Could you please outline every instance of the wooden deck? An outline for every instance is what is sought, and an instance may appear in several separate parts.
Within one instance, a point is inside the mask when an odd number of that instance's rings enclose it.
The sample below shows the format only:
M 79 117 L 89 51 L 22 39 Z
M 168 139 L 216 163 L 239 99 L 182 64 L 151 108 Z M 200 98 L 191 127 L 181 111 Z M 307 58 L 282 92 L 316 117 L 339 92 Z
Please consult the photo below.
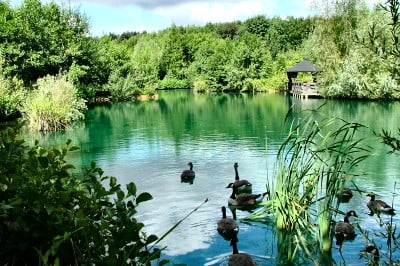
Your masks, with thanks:
M 318 98 L 323 97 L 320 93 L 317 88 L 317 83 L 311 82 L 307 82 L 303 83 L 299 82 L 296 82 L 292 83 L 292 90 L 286 90 L 296 98 L 302 98 L 300 99 L 306 98 L 304 99 L 311 98 Z M 288 84 L 286 84 L 286 89 L 288 89 Z

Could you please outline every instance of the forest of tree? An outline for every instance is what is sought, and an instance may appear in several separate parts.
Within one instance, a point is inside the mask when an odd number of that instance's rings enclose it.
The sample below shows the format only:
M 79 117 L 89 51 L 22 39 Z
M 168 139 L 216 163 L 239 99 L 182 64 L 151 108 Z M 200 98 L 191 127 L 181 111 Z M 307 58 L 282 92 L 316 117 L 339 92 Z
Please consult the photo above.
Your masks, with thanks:
M 24 0 L 20 6 L 14 8 L 6 1 L 0 1 L 0 120 L 11 119 L 21 114 L 33 119 L 50 105 L 42 102 L 53 102 L 68 91 L 71 101 L 59 101 L 57 105 L 67 105 L 63 113 L 57 112 L 57 116 L 62 117 L 62 122 L 53 121 L 50 114 L 42 121 L 49 121 L 59 128 L 80 117 L 86 103 L 94 102 L 98 97 L 107 97 L 113 101 L 128 100 L 143 94 L 153 95 L 156 89 L 191 88 L 197 91 L 210 91 L 225 92 L 282 90 L 287 79 L 285 70 L 304 59 L 309 59 L 324 69 L 319 78 L 321 91 L 326 97 L 366 99 L 400 99 L 399 80 L 399 0 L 388 0 L 383 4 L 371 8 L 362 0 L 323 1 L 320 15 L 305 18 L 256 16 L 243 21 L 220 23 L 209 23 L 204 26 L 172 26 L 164 30 L 153 33 L 131 31 L 120 34 L 110 34 L 100 37 L 90 37 L 88 19 L 77 10 L 63 8 L 54 3 L 43 4 L 38 0 Z M 27 106 L 26 102 L 35 102 L 37 107 Z M 63 117 L 72 110 L 76 110 L 71 117 Z M 57 76 L 51 80 L 46 75 Z
M 162 31 L 151 33 L 134 31 L 91 38 L 87 17 L 77 10 L 67 9 L 52 2 L 43 4 L 38 0 L 24 0 L 20 6 L 14 7 L 6 0 L 0 0 L 0 122 L 23 117 L 31 129 L 45 131 L 63 129 L 82 117 L 87 106 L 102 97 L 116 101 L 130 100 L 142 94 L 152 95 L 159 89 L 191 89 L 201 92 L 246 92 L 282 90 L 287 79 L 285 70 L 304 59 L 309 59 L 324 69 L 318 76 L 322 93 L 327 97 L 380 100 L 400 100 L 400 87 L 399 0 L 385 0 L 382 4 L 371 8 L 362 0 L 339 0 L 317 1 L 322 11 L 316 16 L 305 18 L 271 18 L 261 15 L 242 21 L 208 24 L 204 26 L 172 26 Z M 30 148 L 19 137 L 19 126 L 0 130 L 0 241 L 3 245 L 0 251 L 0 265 L 84 265 L 88 264 L 125 265 L 149 265 L 162 254 L 155 246 L 165 236 L 146 235 L 141 229 L 145 226 L 134 218 L 138 204 L 153 198 L 147 193 L 138 193 L 135 183 L 128 183 L 123 189 L 115 177 L 107 176 L 94 162 L 78 175 L 70 173 L 73 166 L 66 161 L 67 154 L 77 148 L 70 145 L 70 139 L 61 149 L 41 147 L 36 141 Z M 383 131 L 382 141 L 398 152 L 400 140 Z M 167 261 L 159 261 L 162 266 Z

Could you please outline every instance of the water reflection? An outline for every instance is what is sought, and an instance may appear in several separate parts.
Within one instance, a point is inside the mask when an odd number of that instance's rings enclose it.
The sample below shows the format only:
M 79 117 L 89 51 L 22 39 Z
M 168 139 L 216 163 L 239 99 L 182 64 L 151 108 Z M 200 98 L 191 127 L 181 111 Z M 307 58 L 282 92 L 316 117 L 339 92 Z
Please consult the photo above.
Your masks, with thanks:
M 276 94 L 261 94 L 257 95 L 237 94 L 205 95 L 182 90 L 160 92 L 159 101 L 121 103 L 97 107 L 87 111 L 85 120 L 74 129 L 48 134 L 28 134 L 25 139 L 37 139 L 48 145 L 60 145 L 70 138 L 81 151 L 70 154 L 69 158 L 75 164 L 83 166 L 95 161 L 104 169 L 106 174 L 116 176 L 123 186 L 132 181 L 136 183 L 139 191 L 146 191 L 153 194 L 154 200 L 139 205 L 137 219 L 144 222 L 146 232 L 162 235 L 208 197 L 210 201 L 184 221 L 159 244 L 166 245 L 165 256 L 175 263 L 187 263 L 191 265 L 212 265 L 220 263 L 231 253 L 230 247 L 216 232 L 216 222 L 221 216 L 220 206 L 227 206 L 231 191 L 225 188 L 235 177 L 233 162 L 239 162 L 241 178 L 251 181 L 253 193 L 265 192 L 267 176 L 272 181 L 277 151 L 288 131 L 291 122 L 301 110 L 315 108 L 325 104 L 321 111 L 325 115 L 338 117 L 369 126 L 359 134 L 373 150 L 372 156 L 353 171 L 361 175 L 350 179 L 355 181 L 362 191 L 376 192 L 382 200 L 391 201 L 394 184 L 399 181 L 399 170 L 398 157 L 385 154 L 388 150 L 372 132 L 384 128 L 394 133 L 400 125 L 400 102 L 368 102 L 321 100 L 317 99 L 299 100 Z M 249 214 L 237 209 L 237 218 L 240 229 L 240 249 L 255 256 L 260 265 L 276 264 L 277 252 L 273 229 L 267 225 L 255 223 L 246 223 L 240 220 Z M 384 231 L 368 213 L 366 194 L 356 192 L 348 203 L 341 204 L 344 210 L 356 209 L 361 227 L 380 232 Z M 346 244 L 345 258 L 347 263 L 355 265 L 361 264 L 357 255 L 366 242 L 360 237 Z M 192 185 L 181 183 L 180 173 L 189 161 L 193 162 L 197 175 Z M 333 252 L 334 258 L 340 261 L 337 248 Z M 394 209 L 400 209 L 396 201 Z M 288 114 L 288 123 L 283 122 Z M 341 220 L 339 214 L 334 220 Z

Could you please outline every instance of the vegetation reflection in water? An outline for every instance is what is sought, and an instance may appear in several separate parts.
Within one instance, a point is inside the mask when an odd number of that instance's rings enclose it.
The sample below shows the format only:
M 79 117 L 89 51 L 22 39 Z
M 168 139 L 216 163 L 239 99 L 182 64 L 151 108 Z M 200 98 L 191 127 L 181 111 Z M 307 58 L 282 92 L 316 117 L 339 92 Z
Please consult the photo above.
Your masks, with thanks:
M 223 262 L 231 252 L 231 246 L 216 233 L 216 222 L 221 216 L 220 207 L 227 204 L 230 191 L 224 188 L 234 177 L 233 162 L 240 162 L 239 174 L 253 183 L 253 192 L 265 192 L 267 179 L 273 178 L 277 152 L 289 129 L 290 123 L 285 124 L 284 120 L 289 108 L 293 106 L 287 119 L 294 119 L 299 110 L 315 108 L 326 102 L 322 112 L 327 115 L 361 123 L 369 128 L 359 134 L 372 147 L 373 153 L 356 171 L 361 175 L 353 179 L 363 190 L 376 192 L 379 197 L 390 202 L 394 184 L 398 178 L 399 167 L 396 156 L 385 154 L 388 150 L 372 132 L 384 128 L 393 132 L 400 126 L 400 103 L 392 102 L 326 101 L 313 99 L 303 100 L 292 99 L 283 95 L 271 94 L 250 95 L 246 94 L 223 94 L 215 95 L 195 94 L 190 91 L 162 91 L 158 101 L 120 103 L 95 107 L 87 112 L 85 121 L 75 129 L 43 135 L 29 135 L 33 139 L 38 139 L 51 145 L 64 142 L 66 138 L 72 138 L 74 144 L 80 147 L 80 151 L 72 155 L 73 162 L 84 166 L 94 160 L 110 175 L 116 176 L 122 184 L 134 181 L 140 190 L 150 192 L 155 199 L 140 206 L 138 215 L 146 225 L 146 232 L 161 235 L 207 197 L 210 201 L 185 221 L 160 244 L 169 246 L 163 255 L 175 263 L 185 263 L 192 265 L 217 264 Z M 239 250 L 252 254 L 261 265 L 274 264 L 277 255 L 276 238 L 273 226 L 261 223 L 240 221 Z M 355 209 L 359 217 L 358 222 L 362 228 L 371 231 L 384 231 L 376 221 L 375 217 L 368 216 L 366 205 L 367 199 L 366 194 L 355 193 L 350 202 L 342 205 L 344 210 Z M 357 230 L 358 235 L 354 241 L 345 243 L 342 251 L 345 262 L 353 265 L 364 264 L 364 260 L 358 257 L 366 242 Z M 189 161 L 193 161 L 196 177 L 192 185 L 180 182 L 180 174 Z M 337 247 L 333 245 L 333 257 L 338 264 L 342 261 Z M 247 217 L 249 213 L 237 211 L 237 219 Z M 376 244 L 384 248 L 386 244 L 384 239 Z M 343 216 L 337 215 L 333 220 L 342 220 Z M 398 217 L 394 216 L 394 221 L 398 223 Z M 395 209 L 400 209 L 395 201 Z

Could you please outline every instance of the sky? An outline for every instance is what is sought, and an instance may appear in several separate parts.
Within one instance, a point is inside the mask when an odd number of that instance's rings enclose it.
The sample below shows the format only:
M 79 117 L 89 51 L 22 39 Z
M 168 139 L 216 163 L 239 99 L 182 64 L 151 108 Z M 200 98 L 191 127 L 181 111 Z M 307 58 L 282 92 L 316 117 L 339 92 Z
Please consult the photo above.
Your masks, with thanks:
M 264 15 L 268 17 L 280 16 L 284 18 L 288 16 L 301 17 L 305 17 L 313 14 L 315 0 L 82 0 L 53 0 L 57 3 L 66 7 L 70 6 L 85 14 L 89 20 L 90 26 L 90 34 L 93 36 L 100 36 L 110 33 L 114 33 L 118 34 L 129 31 L 140 31 L 155 32 L 167 28 L 174 24 L 178 26 L 196 25 L 201 26 L 209 22 L 229 22 L 239 20 L 243 21 L 257 15 Z M 18 6 L 23 0 L 11 0 L 10 3 L 14 6 Z M 42 0 L 43 3 L 49 0 Z

